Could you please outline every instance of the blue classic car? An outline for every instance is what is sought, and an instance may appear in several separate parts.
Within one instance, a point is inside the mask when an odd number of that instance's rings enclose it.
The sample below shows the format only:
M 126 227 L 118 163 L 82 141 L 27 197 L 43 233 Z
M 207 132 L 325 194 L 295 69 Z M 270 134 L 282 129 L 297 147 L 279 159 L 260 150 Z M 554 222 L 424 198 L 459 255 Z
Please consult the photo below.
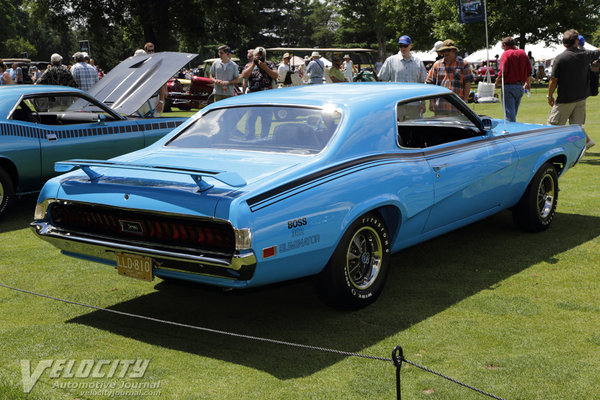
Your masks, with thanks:
M 48 181 L 40 194 L 32 225 L 36 235 L 61 249 L 64 254 L 116 266 L 119 274 L 149 280 L 158 277 L 195 281 L 228 288 L 247 288 L 313 275 L 324 299 L 338 307 L 356 309 L 373 302 L 383 289 L 392 253 L 512 207 L 517 225 L 532 232 L 547 229 L 555 215 L 559 177 L 576 164 L 584 152 L 585 134 L 580 126 L 551 126 L 509 123 L 479 117 L 451 91 L 434 85 L 383 83 L 358 83 L 299 87 L 239 96 L 210 105 L 151 147 L 106 161 L 74 160 L 57 163 L 57 171 L 76 170 Z
M 141 118 L 137 111 L 143 108 L 146 101 L 167 81 L 170 76 L 195 55 L 184 53 L 158 53 L 154 55 L 132 57 L 117 66 L 91 89 L 89 93 L 69 87 L 45 85 L 13 85 L 0 87 L 0 215 L 6 211 L 13 195 L 39 191 L 45 181 L 58 174 L 54 171 L 54 162 L 77 157 L 106 159 L 145 147 L 163 136 L 186 120 L 182 118 Z

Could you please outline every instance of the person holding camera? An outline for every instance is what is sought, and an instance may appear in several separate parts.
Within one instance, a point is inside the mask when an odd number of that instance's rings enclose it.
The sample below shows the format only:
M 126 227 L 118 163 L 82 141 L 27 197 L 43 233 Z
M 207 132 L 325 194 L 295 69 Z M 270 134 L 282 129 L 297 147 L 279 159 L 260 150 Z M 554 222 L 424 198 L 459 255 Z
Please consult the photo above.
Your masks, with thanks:
M 272 82 L 277 79 L 278 73 L 274 63 L 266 59 L 266 50 L 262 47 L 258 47 L 253 50 L 254 59 L 252 64 L 248 64 L 241 74 L 241 78 L 248 79 L 248 92 L 254 92 L 271 89 L 273 87 Z

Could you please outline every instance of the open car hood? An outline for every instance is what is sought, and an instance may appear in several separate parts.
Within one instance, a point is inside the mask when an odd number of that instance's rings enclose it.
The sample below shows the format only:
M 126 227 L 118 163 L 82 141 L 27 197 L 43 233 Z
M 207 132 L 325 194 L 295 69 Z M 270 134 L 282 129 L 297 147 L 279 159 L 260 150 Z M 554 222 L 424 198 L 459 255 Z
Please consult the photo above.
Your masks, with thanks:
M 198 55 L 195 53 L 161 52 L 131 57 L 123 61 L 114 68 L 89 90 L 89 94 L 109 106 L 117 112 L 124 115 L 132 115 L 181 68 Z

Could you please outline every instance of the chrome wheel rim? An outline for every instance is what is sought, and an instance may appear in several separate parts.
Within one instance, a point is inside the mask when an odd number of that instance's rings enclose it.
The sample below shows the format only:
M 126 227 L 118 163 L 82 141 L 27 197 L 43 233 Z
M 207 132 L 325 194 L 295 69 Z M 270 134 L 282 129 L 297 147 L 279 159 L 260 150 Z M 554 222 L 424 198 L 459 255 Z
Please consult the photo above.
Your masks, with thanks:
M 553 178 L 550 174 L 545 174 L 541 180 L 538 191 L 538 211 L 541 218 L 547 218 L 551 214 L 553 207 L 555 196 L 555 182 Z
M 366 289 L 374 283 L 381 269 L 383 250 L 382 243 L 378 234 L 372 227 L 362 227 L 353 236 L 348 247 L 346 262 L 346 272 L 350 282 L 355 288 L 362 290 Z

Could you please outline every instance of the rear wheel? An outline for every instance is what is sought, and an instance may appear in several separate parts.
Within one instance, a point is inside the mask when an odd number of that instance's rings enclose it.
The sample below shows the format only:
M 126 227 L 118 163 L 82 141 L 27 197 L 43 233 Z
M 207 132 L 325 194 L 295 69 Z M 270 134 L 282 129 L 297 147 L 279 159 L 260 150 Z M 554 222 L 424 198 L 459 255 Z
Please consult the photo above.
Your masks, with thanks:
M 369 213 L 356 220 L 346 231 L 326 267 L 317 278 L 317 288 L 321 296 L 328 304 L 345 309 L 358 309 L 366 306 L 375 301 L 382 291 L 388 273 L 390 260 L 390 245 L 388 232 L 384 222 L 377 213 Z
M 10 176 L 4 169 L 0 167 L 0 217 L 5 213 L 13 199 L 14 195 L 14 185 Z
M 555 214 L 559 190 L 558 185 L 558 178 L 556 169 L 551 163 L 545 163 L 534 176 L 521 199 L 513 210 L 513 220 L 518 227 L 524 230 L 532 232 L 537 232 L 545 230 L 549 227 Z

